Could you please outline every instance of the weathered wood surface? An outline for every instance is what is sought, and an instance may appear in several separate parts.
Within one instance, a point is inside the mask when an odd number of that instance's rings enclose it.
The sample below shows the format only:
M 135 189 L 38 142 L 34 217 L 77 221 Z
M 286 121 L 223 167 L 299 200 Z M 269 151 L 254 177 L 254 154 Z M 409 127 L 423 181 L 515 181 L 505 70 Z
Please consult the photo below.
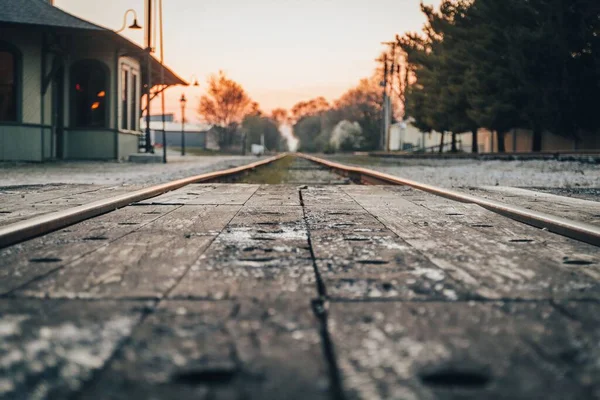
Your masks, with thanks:
M 138 204 L 186 205 L 244 205 L 258 189 L 259 185 L 241 184 L 234 185 L 228 184 L 193 184 L 141 202 Z
M 500 187 L 482 187 L 469 189 L 469 194 L 500 201 L 510 204 L 515 204 L 536 211 L 542 212 L 577 221 L 594 224 L 600 226 L 600 202 L 556 195 L 528 189 L 498 186 Z
M 485 233 L 495 228 L 488 222 L 498 217 L 494 213 L 480 209 L 489 220 L 484 224 L 464 224 L 457 221 L 457 216 L 430 210 L 420 204 L 436 200 L 426 193 L 418 192 L 399 195 L 394 188 L 349 186 L 342 189 L 393 232 L 423 254 L 449 276 L 464 286 L 469 292 L 468 298 L 497 299 L 507 298 L 530 299 L 600 299 L 600 282 L 594 278 L 600 265 L 592 261 L 590 265 L 565 264 L 563 258 L 554 257 L 546 251 L 525 251 L 521 242 L 502 242 Z M 598 255 L 598 248 L 592 245 L 576 244 L 575 256 L 595 259 Z M 547 232 L 531 228 L 530 238 L 542 241 Z M 512 222 L 515 226 L 520 223 Z
M 301 207 L 244 206 L 192 267 L 186 277 L 172 293 L 171 297 L 181 298 L 224 299 L 248 297 L 266 298 L 284 296 L 291 296 L 305 301 L 315 295 L 315 278 L 313 264 L 308 244 L 308 235 Z M 282 198 L 287 198 L 287 194 L 282 190 Z
M 141 211 L 145 208 L 158 208 L 155 214 L 163 216 L 131 232 L 85 256 L 77 259 L 65 266 L 17 291 L 17 295 L 46 297 L 117 298 L 160 298 L 166 295 L 170 289 L 174 287 L 219 233 L 229 222 L 238 210 L 237 206 L 181 206 L 172 211 L 172 206 L 152 206 L 148 207 L 129 207 Z
M 45 185 L 15 186 L 0 188 L 0 226 L 11 224 L 19 221 L 81 205 L 130 192 L 141 188 L 141 186 L 127 185 L 112 186 L 90 185 L 78 185 L 68 184 L 62 185 L 53 184 Z
M 0 340 L 0 364 L 11 362 L 8 377 L 0 377 L 0 396 L 38 398 L 176 399 L 234 399 L 327 398 L 344 399 L 600 398 L 600 269 L 598 248 L 506 219 L 477 206 L 457 203 L 407 188 L 387 187 L 286 185 L 278 186 L 205 184 L 191 186 L 0 251 Z M 17 353 L 36 347 L 42 341 L 47 349 L 41 358 L 15 358 Z M 75 347 L 63 343 L 73 333 Z M 115 321 L 122 321 L 116 333 Z
M 140 321 L 144 308 L 144 303 L 108 301 L 94 302 L 51 300 L 11 299 L 0 299 L 0 395 L 1 399 L 64 399 L 81 389 L 111 357 L 113 353 L 131 334 L 133 329 Z
M 308 188 L 302 191 L 303 199 L 311 199 L 305 202 L 307 221 L 311 236 L 313 252 L 320 272 L 326 284 L 328 296 L 335 298 L 358 299 L 374 298 L 455 300 L 459 296 L 464 298 L 467 294 L 460 284 L 441 268 L 430 261 L 427 257 L 398 236 L 341 190 L 330 191 L 329 195 L 325 196 L 322 189 Z M 336 204 L 342 204 L 344 208 L 338 208 Z
M 279 302 L 275 303 L 255 302 L 245 299 L 238 301 L 165 301 L 135 332 L 127 345 L 116 355 L 115 359 L 82 394 L 83 399 L 144 399 L 149 398 L 178 399 L 284 399 L 329 399 L 326 367 L 321 355 L 319 334 L 308 302 Z
M 509 399 L 591 399 L 600 396 L 599 345 L 598 304 L 577 303 L 568 305 L 584 316 L 582 320 L 570 319 L 547 302 L 525 303 L 388 303 L 332 303 L 330 310 L 330 325 L 344 379 L 348 399 L 482 399 L 486 398 Z
M 32 240 L 0 250 L 0 294 L 6 294 L 24 285 L 53 271 L 57 271 L 66 266 L 103 248 L 159 218 L 175 210 L 176 206 L 149 206 L 136 208 L 132 207 L 124 208 Z M 101 267 L 106 269 L 106 264 Z
M 187 399 L 204 398 L 219 399 L 240 398 L 269 399 L 288 398 L 295 399 L 330 398 L 327 362 L 322 356 L 319 321 L 312 315 L 311 300 L 316 294 L 315 275 L 301 206 L 257 206 L 258 202 L 248 202 L 252 204 L 241 208 L 198 259 L 156 312 L 143 323 L 111 364 L 83 394 L 82 398 L 108 398 L 123 399 L 152 397 Z M 267 197 L 266 204 L 287 204 L 291 190 L 279 190 L 279 199 L 272 193 L 258 196 Z

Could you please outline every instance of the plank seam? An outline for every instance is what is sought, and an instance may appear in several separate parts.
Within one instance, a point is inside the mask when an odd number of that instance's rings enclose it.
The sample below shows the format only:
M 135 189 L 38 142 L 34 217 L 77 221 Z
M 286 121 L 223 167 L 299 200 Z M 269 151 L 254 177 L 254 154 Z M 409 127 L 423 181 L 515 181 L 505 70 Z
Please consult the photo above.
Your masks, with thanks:
M 303 220 L 306 226 L 308 246 L 311 257 L 319 298 L 311 300 L 311 306 L 314 314 L 319 324 L 321 342 L 325 360 L 328 366 L 331 398 L 335 400 L 343 400 L 346 398 L 344 393 L 341 373 L 335 353 L 335 348 L 329 331 L 328 320 L 328 301 L 325 285 L 317 265 L 313 247 L 309 224 L 302 192 L 302 188 L 298 189 L 300 203 L 303 213 Z

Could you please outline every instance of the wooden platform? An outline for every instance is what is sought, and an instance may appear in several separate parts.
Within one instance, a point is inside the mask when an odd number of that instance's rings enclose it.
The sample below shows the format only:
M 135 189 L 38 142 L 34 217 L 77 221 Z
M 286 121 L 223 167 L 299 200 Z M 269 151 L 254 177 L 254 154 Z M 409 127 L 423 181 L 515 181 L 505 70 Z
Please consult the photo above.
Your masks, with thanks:
M 404 187 L 217 184 L 190 186 L 0 251 L 0 367 L 0 398 L 169 399 L 471 399 L 485 398 L 530 399 L 600 398 L 600 249 L 501 217 L 477 206 L 457 203 Z

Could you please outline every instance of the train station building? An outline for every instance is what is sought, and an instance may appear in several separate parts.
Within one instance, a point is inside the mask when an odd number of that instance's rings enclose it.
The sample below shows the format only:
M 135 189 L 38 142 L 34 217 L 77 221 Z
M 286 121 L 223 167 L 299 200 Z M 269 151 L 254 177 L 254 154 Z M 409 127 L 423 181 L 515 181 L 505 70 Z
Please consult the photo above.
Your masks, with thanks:
M 0 161 L 41 161 L 61 159 L 112 160 L 126 159 L 130 154 L 138 152 L 141 136 L 140 117 L 142 113 L 143 85 L 149 81 L 147 71 L 148 53 L 142 48 L 115 32 L 69 14 L 53 6 L 51 0 L 0 0 Z M 187 83 L 153 57 L 150 57 L 151 86 L 187 85 Z

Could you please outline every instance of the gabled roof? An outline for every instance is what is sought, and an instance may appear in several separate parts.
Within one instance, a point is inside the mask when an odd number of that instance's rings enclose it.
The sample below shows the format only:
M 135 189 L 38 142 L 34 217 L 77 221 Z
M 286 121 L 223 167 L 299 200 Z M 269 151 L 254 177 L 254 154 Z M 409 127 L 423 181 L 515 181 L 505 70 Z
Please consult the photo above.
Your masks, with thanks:
M 43 0 L 0 0 L 0 22 L 9 23 L 38 25 L 43 26 L 50 26 L 66 28 L 94 30 L 106 30 L 106 28 L 101 27 L 67 13 L 55 7 Z
M 92 23 L 72 15 L 54 6 L 43 0 L 0 0 L 0 23 L 58 28 L 79 30 L 83 30 L 104 36 L 122 46 L 132 53 L 141 54 L 145 54 L 142 48 L 126 38 L 111 30 Z M 163 84 L 170 85 L 189 85 L 183 80 L 167 67 L 162 65 L 165 72 Z M 161 65 L 159 61 L 152 56 L 153 82 L 157 84 Z

